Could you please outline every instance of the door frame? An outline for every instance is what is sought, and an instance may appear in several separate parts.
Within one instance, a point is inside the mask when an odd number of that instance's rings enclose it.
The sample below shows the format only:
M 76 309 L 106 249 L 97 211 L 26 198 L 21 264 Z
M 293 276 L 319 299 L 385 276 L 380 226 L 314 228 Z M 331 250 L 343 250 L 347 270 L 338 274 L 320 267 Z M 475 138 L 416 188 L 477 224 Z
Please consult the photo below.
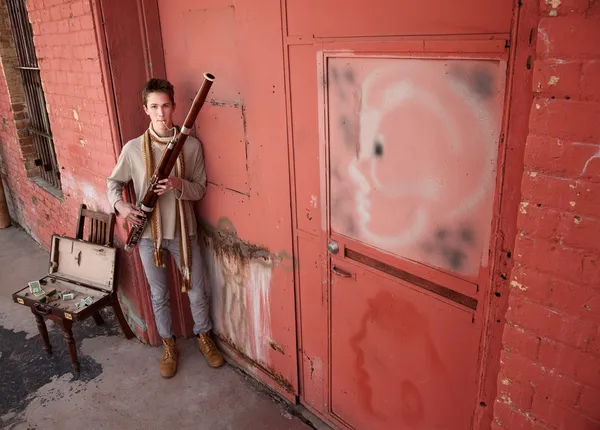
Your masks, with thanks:
M 478 376 L 478 404 L 473 405 L 472 429 L 488 429 L 493 419 L 493 406 L 497 396 L 497 377 L 500 367 L 499 359 L 502 346 L 502 336 L 510 288 L 509 274 L 513 265 L 512 256 L 517 230 L 517 220 L 525 143 L 528 132 L 528 121 L 531 104 L 532 62 L 535 52 L 536 31 L 539 17 L 536 5 L 513 0 L 513 16 L 510 33 L 505 35 L 503 41 L 507 50 L 506 88 L 501 133 L 501 139 L 498 151 L 496 182 L 490 244 L 489 273 L 481 303 L 484 308 L 481 334 Z M 294 142 L 292 130 L 292 111 L 289 48 L 294 45 L 330 44 L 342 40 L 346 43 L 356 38 L 315 38 L 308 40 L 301 37 L 288 36 L 286 0 L 281 0 L 282 20 L 282 37 L 284 48 L 289 157 L 291 190 L 296 190 L 296 167 L 294 161 Z M 296 301 L 298 344 L 299 400 L 308 409 L 326 422 L 338 428 L 347 427 L 331 414 L 331 403 L 326 400 L 327 414 L 310 406 L 304 397 L 305 385 L 309 379 L 303 369 L 303 339 L 300 289 L 296 285 Z M 295 255 L 299 255 L 299 238 L 315 238 L 310 234 L 298 229 L 298 204 L 295 193 L 291 192 L 293 238 Z M 319 242 L 322 279 L 328 279 L 330 274 L 329 255 L 325 252 L 329 232 L 321 231 Z M 407 41 L 427 38 L 403 37 L 372 37 L 369 41 Z M 321 314 L 329 312 L 329 287 L 324 285 Z M 443 40 L 473 40 L 474 36 L 449 36 Z M 324 382 L 325 399 L 330 395 L 328 376 Z M 300 277 L 299 270 L 295 267 L 296 284 Z M 326 314 L 318 317 L 328 321 Z
M 143 111 L 140 94 L 141 89 L 150 77 L 165 77 L 166 72 L 157 0 L 136 0 L 126 5 L 130 8 L 129 13 L 125 13 L 120 3 L 91 0 L 91 10 L 93 16 L 105 97 L 108 111 L 113 153 L 115 163 L 127 141 L 139 134 L 147 127 L 147 118 Z M 142 342 L 155 346 L 163 344 L 154 321 L 149 287 L 138 252 L 131 253 L 121 252 L 119 258 L 127 260 L 126 264 L 120 264 L 120 296 L 127 296 L 127 300 L 135 309 L 128 308 L 129 313 L 134 312 L 137 316 L 133 318 L 126 314 L 129 323 L 135 322 L 138 327 L 131 328 Z M 191 337 L 191 316 L 182 311 L 183 305 L 181 295 L 173 295 L 173 301 L 179 312 L 174 312 L 173 324 L 176 332 Z M 115 241 L 117 246 L 126 239 L 128 228 L 126 222 L 116 222 Z M 135 195 L 131 187 L 127 187 L 124 194 L 127 201 L 135 203 Z M 177 270 L 174 264 L 169 264 L 171 278 L 177 277 Z M 118 70 L 128 70 L 127 74 L 118 74 Z M 128 39 L 128 43 L 121 42 Z

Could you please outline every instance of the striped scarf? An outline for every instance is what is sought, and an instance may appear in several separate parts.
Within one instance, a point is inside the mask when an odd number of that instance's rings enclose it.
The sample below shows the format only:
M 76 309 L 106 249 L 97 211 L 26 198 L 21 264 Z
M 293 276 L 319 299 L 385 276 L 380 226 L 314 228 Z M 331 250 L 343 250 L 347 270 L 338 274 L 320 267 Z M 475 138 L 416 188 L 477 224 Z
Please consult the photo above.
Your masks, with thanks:
M 180 252 L 180 265 L 182 277 L 182 281 L 181 292 L 187 292 L 191 290 L 191 248 L 188 235 L 188 227 L 185 212 L 184 201 L 177 198 L 176 213 L 176 217 L 178 224 Z M 149 182 L 155 170 L 154 161 L 154 152 L 152 148 L 152 142 L 157 142 L 163 145 L 167 144 L 173 140 L 178 134 L 178 129 L 175 125 L 173 136 L 167 137 L 161 137 L 157 135 L 151 125 L 144 134 L 142 140 L 142 152 L 145 168 L 147 181 Z M 153 211 L 150 219 L 152 235 L 154 247 L 154 263 L 157 267 L 166 268 L 163 258 L 163 253 L 161 249 L 162 243 L 162 223 L 161 219 L 159 201 L 157 200 L 156 205 Z M 185 165 L 183 155 L 183 151 L 181 151 L 175 165 L 175 175 L 184 179 L 185 171 Z

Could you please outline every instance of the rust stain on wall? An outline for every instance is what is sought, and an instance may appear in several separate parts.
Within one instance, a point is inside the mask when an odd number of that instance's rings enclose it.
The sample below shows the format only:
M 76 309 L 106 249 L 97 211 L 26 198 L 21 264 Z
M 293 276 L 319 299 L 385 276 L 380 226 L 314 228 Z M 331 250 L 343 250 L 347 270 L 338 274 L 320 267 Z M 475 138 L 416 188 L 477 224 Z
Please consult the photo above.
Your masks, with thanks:
M 295 393 L 292 384 L 288 381 L 280 374 L 271 368 L 258 363 L 248 356 L 242 352 L 240 347 L 230 338 L 226 336 L 216 333 L 217 339 L 228 347 L 236 351 L 240 358 L 259 369 L 265 373 L 273 380 L 283 388 L 290 393 Z
M 269 343 L 272 349 L 282 354 L 283 355 L 285 355 L 285 352 L 283 348 L 275 343 L 275 342 L 272 341 Z
M 264 367 L 269 367 L 269 354 L 273 348 L 283 354 L 283 350 L 271 337 L 270 293 L 272 272 L 274 268 L 281 265 L 285 270 L 293 270 L 293 263 L 287 252 L 275 253 L 264 247 L 248 243 L 239 238 L 234 225 L 224 216 L 213 226 L 204 224 L 200 226 L 201 244 L 205 248 L 206 275 L 212 307 L 214 328 L 216 333 L 231 340 L 238 352 Z

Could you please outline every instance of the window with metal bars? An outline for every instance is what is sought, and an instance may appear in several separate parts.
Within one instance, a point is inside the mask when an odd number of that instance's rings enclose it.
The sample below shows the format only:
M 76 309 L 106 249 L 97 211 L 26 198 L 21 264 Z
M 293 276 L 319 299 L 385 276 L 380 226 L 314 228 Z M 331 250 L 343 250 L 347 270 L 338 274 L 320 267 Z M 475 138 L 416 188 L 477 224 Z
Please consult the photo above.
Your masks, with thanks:
M 35 164 L 38 168 L 40 178 L 49 184 L 59 189 L 61 188 L 59 167 L 56 158 L 53 139 L 46 107 L 45 97 L 43 91 L 38 63 L 33 40 L 32 30 L 25 4 L 25 0 L 6 0 L 18 61 L 18 67 L 22 78 L 23 88 L 25 93 L 30 125 L 28 129 L 33 141 L 36 153 Z

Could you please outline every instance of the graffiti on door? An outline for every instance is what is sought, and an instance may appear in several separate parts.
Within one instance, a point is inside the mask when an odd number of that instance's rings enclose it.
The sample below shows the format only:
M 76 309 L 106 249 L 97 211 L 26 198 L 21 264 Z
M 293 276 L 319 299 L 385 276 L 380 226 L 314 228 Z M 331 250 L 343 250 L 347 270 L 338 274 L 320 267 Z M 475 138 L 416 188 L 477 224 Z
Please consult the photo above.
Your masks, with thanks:
M 416 307 L 409 301 L 396 297 L 388 291 L 381 291 L 374 297 L 369 299 L 367 310 L 360 320 L 360 329 L 351 339 L 351 346 L 356 358 L 355 363 L 356 380 L 362 402 L 372 417 L 384 420 L 393 415 L 402 420 L 406 425 L 415 426 L 423 421 L 425 407 L 420 388 L 411 380 L 403 378 L 401 382 L 395 385 L 394 390 L 397 408 L 388 408 L 380 409 L 376 398 L 380 399 L 381 393 L 389 394 L 389 389 L 378 389 L 379 396 L 374 394 L 368 367 L 366 363 L 377 359 L 371 356 L 372 345 L 367 340 L 368 336 L 378 336 L 369 332 L 370 326 L 372 332 L 374 328 L 388 333 L 406 348 L 422 356 L 417 362 L 434 375 L 440 386 L 448 383 L 446 376 L 447 370 L 429 333 L 429 322 L 426 316 L 420 313 Z M 411 376 L 416 376 L 420 372 L 416 368 Z M 422 380 L 426 380 L 428 376 L 420 375 Z M 403 315 L 402 319 L 397 318 L 399 314 Z
M 328 59 L 326 86 L 330 160 L 331 226 L 334 231 L 405 258 L 468 276 L 476 276 L 480 266 L 487 263 L 502 112 L 505 63 L 490 60 L 410 59 L 336 57 Z

